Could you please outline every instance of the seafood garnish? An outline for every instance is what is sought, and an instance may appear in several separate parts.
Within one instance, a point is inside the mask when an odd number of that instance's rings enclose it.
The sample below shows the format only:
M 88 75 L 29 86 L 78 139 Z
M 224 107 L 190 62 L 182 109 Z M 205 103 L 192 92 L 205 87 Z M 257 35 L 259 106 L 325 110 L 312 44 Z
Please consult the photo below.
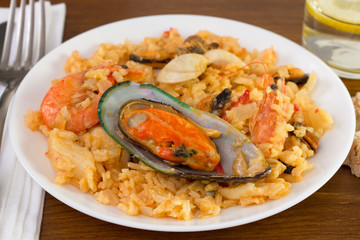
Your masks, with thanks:
M 185 39 L 185 40 L 182 45 L 183 46 L 178 47 L 177 50 L 178 55 L 180 55 L 188 53 L 192 53 L 203 54 L 209 50 L 218 48 L 219 46 L 219 44 L 215 42 L 210 43 L 210 44 L 205 41 L 201 36 L 197 35 L 192 35 Z
M 206 69 L 209 64 L 212 64 L 216 66 L 220 66 L 225 65 L 231 63 L 236 64 L 239 68 L 244 69 L 248 69 L 248 67 L 240 58 L 233 54 L 224 50 L 220 49 L 215 49 L 207 51 L 203 54 L 193 53 L 189 53 L 183 54 L 175 58 L 168 63 L 159 73 L 157 79 L 158 82 L 167 83 L 178 83 L 194 79 L 201 75 Z
M 279 88 L 275 83 L 273 78 L 268 74 L 264 74 L 263 78 L 265 85 L 264 91 L 264 95 L 262 99 L 259 104 L 258 110 L 255 115 L 252 119 L 250 123 L 250 129 L 252 140 L 262 151 L 266 158 L 270 158 L 273 157 L 273 151 L 281 152 L 284 147 L 284 145 L 287 135 L 287 131 L 285 127 L 283 127 L 280 136 L 282 137 L 274 138 L 275 135 L 280 133 L 277 130 L 278 126 L 287 124 L 287 117 L 286 115 L 290 108 L 290 103 L 284 100 L 280 101 L 281 98 L 278 96 L 282 94 Z M 268 144 L 272 144 L 272 150 L 266 147 Z M 279 114 L 279 109 L 281 109 L 282 114 Z M 274 108 L 274 106 L 278 106 L 278 109 Z M 281 90 L 284 91 L 285 87 Z
M 135 52 L 131 54 L 130 53 L 129 59 L 135 62 L 137 62 L 149 65 L 155 68 L 160 68 L 164 66 L 170 61 L 172 56 L 170 54 L 165 51 L 161 50 L 153 51 L 155 50 L 139 50 Z
M 300 123 L 296 122 L 295 121 L 292 125 L 294 126 L 294 130 L 292 133 L 299 139 L 303 142 L 311 149 L 316 153 L 319 145 L 319 141 L 317 137 L 311 132 L 309 131 L 307 127 Z
M 105 63 L 92 69 L 78 73 L 66 76 L 49 90 L 43 100 L 40 107 L 41 115 L 45 125 L 51 129 L 56 127 L 57 128 L 64 129 L 78 133 L 92 127 L 98 123 L 97 110 L 99 100 L 104 91 L 116 82 L 113 73 L 117 71 L 123 71 L 130 76 L 131 75 L 137 77 L 138 74 L 129 69 L 109 63 Z M 102 79 L 98 81 L 94 79 L 87 78 L 87 73 L 95 70 L 99 71 L 103 70 L 108 72 L 107 79 Z M 95 82 L 90 84 L 89 82 Z
M 187 54 L 181 55 L 175 58 L 168 63 L 159 73 L 157 77 L 157 82 L 170 83 L 177 83 L 182 82 L 196 78 L 202 74 L 206 69 L 209 62 L 207 58 L 202 55 L 194 53 L 189 53 Z
M 297 84 L 297 85 L 301 85 L 306 83 L 308 81 L 309 75 L 304 73 L 301 69 L 297 68 L 290 68 L 289 70 L 288 68 L 289 75 L 290 76 L 284 79 L 287 81 L 291 81 Z
M 237 64 L 239 68 L 246 66 L 246 64 L 238 57 L 236 55 L 224 50 L 220 49 L 215 49 L 213 50 L 208 51 L 203 55 L 209 60 L 209 64 L 211 64 L 219 66 L 225 65 L 231 63 Z
M 309 74 L 305 74 L 301 69 L 297 68 L 292 68 L 288 69 L 288 76 L 284 78 L 287 83 L 288 81 L 296 83 L 297 85 L 301 85 L 306 84 L 309 78 Z M 281 78 L 278 73 L 274 73 L 272 77 L 276 80 L 281 79 Z
M 102 97 L 99 104 L 98 113 L 101 124 L 107 133 L 135 157 L 156 170 L 168 174 L 179 177 L 194 179 L 217 181 L 228 181 L 236 183 L 241 182 L 255 181 L 263 178 L 269 174 L 271 169 L 260 150 L 241 132 L 225 121 L 210 113 L 199 110 L 188 105 L 175 98 L 158 88 L 150 84 L 138 84 L 131 82 L 123 82 L 112 87 L 107 90 Z M 152 109 L 159 108 L 173 113 L 175 112 L 198 125 L 202 128 L 213 129 L 221 133 L 212 140 L 216 147 L 217 151 L 220 156 L 220 162 L 215 169 L 223 169 L 223 171 L 201 171 L 182 164 L 178 165 L 170 164 L 162 158 L 152 153 L 138 141 L 135 145 L 134 139 L 129 141 L 129 135 L 125 136 L 126 129 L 119 125 L 119 117 L 123 117 L 122 112 L 125 111 L 124 116 L 133 115 L 124 110 L 128 107 L 129 101 L 139 106 L 138 102 L 143 103 L 143 100 L 153 106 Z M 144 122 L 148 119 L 148 115 L 142 113 L 153 110 L 144 110 L 140 108 L 141 113 L 133 119 L 135 121 L 127 124 L 140 128 Z M 186 146 L 178 149 L 177 155 L 183 155 L 184 159 L 194 154 L 194 151 Z M 173 144 L 168 141 L 168 145 Z
M 203 129 L 198 127 L 193 122 L 171 107 L 166 105 L 140 99 L 127 102 L 120 108 L 119 115 L 119 128 L 128 140 L 145 147 L 154 154 L 168 161 L 179 164 L 183 164 L 195 169 L 206 171 L 213 171 L 219 162 L 220 157 L 214 144 Z
M 185 39 L 183 46 L 178 48 L 178 52 L 188 53 L 192 53 L 203 54 L 208 50 L 209 46 L 203 38 L 197 35 L 192 35 Z
M 215 96 L 211 95 L 207 96 L 201 100 L 197 106 L 198 109 L 205 111 L 210 112 L 218 116 L 222 116 L 224 112 L 227 108 L 230 103 L 231 92 L 232 92 L 230 88 L 226 88 L 219 94 Z

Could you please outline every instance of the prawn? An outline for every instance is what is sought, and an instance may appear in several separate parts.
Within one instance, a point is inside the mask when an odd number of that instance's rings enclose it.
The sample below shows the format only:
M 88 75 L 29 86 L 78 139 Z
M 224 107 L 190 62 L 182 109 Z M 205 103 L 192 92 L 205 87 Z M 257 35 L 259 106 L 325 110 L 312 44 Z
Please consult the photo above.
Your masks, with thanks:
M 282 151 L 287 135 L 287 130 L 286 126 L 287 122 L 287 116 L 289 112 L 291 104 L 285 95 L 285 81 L 283 78 L 283 87 L 282 92 L 278 90 L 278 86 L 276 85 L 274 80 L 269 74 L 265 73 L 263 77 L 264 84 L 265 84 L 263 97 L 259 104 L 258 110 L 251 120 L 249 125 L 250 127 L 251 139 L 255 145 L 259 147 L 267 158 L 272 157 L 276 157 L 276 154 Z M 283 99 L 278 95 L 283 94 Z
M 129 69 L 126 67 L 118 66 L 111 63 L 106 63 L 91 69 L 66 76 L 49 90 L 45 96 L 41 104 L 40 109 L 42 119 L 45 125 L 51 129 L 56 128 L 63 129 L 77 133 L 84 131 L 96 125 L 99 121 L 97 112 L 98 104 L 103 93 L 117 82 L 112 74 L 117 71 L 125 71 L 125 76 L 129 76 L 131 78 L 141 78 L 139 70 Z M 87 81 L 90 79 L 87 79 L 86 74 L 91 70 L 96 70 L 98 69 L 108 69 L 110 70 L 106 80 L 102 80 L 96 83 L 97 87 L 86 87 Z

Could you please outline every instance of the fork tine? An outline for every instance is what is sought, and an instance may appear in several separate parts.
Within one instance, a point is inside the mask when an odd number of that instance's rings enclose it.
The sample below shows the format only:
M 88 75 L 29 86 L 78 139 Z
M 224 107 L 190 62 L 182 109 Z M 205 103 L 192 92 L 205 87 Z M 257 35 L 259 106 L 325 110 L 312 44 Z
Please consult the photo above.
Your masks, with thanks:
M 39 55 L 37 60 L 39 60 L 45 55 L 46 37 L 46 31 L 45 14 L 45 5 L 44 0 L 40 0 L 40 17 L 41 15 L 40 22 L 40 38 L 39 51 Z
M 16 70 L 20 69 L 21 65 L 21 59 L 23 44 L 24 23 L 25 17 L 25 10 L 26 2 L 25 0 L 21 0 L 20 7 L 19 26 L 17 33 L 17 50 L 15 59 L 13 64 L 13 68 Z
M 10 50 L 14 25 L 14 19 L 16 4 L 16 0 L 11 0 L 9 17 L 4 44 L 3 53 L 1 57 L 0 68 L 1 72 L 4 73 L 5 80 L 0 82 L 1 84 L 5 83 L 5 89 L 0 96 L 0 151 L 2 146 L 2 138 L 5 120 L 9 104 L 12 97 L 24 76 L 32 66 L 33 45 L 34 25 L 34 0 L 30 0 L 30 20 L 29 33 L 27 47 L 30 52 L 26 52 L 26 57 L 31 60 L 25 60 L 27 63 L 27 67 L 22 67 L 22 61 L 21 61 L 24 25 L 25 11 L 26 0 L 21 0 L 19 26 L 19 32 L 17 32 L 17 39 L 18 49 L 16 55 L 15 63 L 17 66 L 10 66 L 9 63 Z M 40 32 L 39 41 L 39 52 L 37 58 L 38 61 L 45 53 L 45 5 L 44 0 L 40 0 L 40 25 L 39 34 Z M 14 68 L 18 67 L 18 69 Z
M 1 57 L 0 69 L 6 69 L 8 68 L 10 52 L 10 48 L 12 40 L 12 34 L 14 26 L 14 21 L 16 5 L 16 0 L 11 0 L 10 7 L 10 12 L 8 20 L 8 25 L 7 25 L 5 37 L 3 49 L 3 53 Z
M 29 31 L 27 37 L 27 43 L 25 57 L 26 55 L 25 62 L 25 69 L 30 69 L 32 65 L 33 46 L 34 34 L 34 0 L 30 0 L 29 4 L 30 6 L 29 26 Z

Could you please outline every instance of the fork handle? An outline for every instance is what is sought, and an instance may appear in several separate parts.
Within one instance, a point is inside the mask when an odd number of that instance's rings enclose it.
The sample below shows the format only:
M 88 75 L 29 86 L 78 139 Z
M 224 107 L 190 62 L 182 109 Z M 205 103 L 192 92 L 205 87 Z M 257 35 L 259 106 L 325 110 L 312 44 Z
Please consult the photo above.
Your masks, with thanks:
M 8 109 L 11 99 L 15 92 L 17 88 L 17 87 L 12 88 L 6 87 L 6 88 L 1 96 L 0 101 L 0 150 L 2 147 L 2 142 L 4 129 L 5 121 Z

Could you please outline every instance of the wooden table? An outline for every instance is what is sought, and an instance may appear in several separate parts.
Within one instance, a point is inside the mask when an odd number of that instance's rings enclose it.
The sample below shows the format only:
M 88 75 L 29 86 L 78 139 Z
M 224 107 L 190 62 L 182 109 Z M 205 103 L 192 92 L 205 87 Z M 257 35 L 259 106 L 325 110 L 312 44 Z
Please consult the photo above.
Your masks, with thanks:
M 46 194 L 40 239 L 163 239 L 251 239 L 255 238 L 260 239 L 360 239 L 360 180 L 352 175 L 348 167 L 341 167 L 331 180 L 315 193 L 305 200 L 285 211 L 265 219 L 241 226 L 220 230 L 192 233 L 168 233 L 139 230 L 112 224 L 93 218 L 67 206 L 50 195 Z M 52 0 L 51 3 L 66 2 L 67 8 L 66 22 L 64 33 L 64 41 L 85 31 L 104 24 L 124 19 L 148 15 L 163 14 L 177 14 L 182 13 L 208 15 L 232 19 L 255 25 L 277 33 L 301 45 L 301 35 L 304 4 L 303 0 L 290 1 L 286 0 L 255 0 L 251 1 L 239 0 L 143 0 L 88 0 L 84 1 Z M 360 90 L 360 81 L 343 79 L 351 95 Z M 4 6 L 8 5 L 2 1 Z

